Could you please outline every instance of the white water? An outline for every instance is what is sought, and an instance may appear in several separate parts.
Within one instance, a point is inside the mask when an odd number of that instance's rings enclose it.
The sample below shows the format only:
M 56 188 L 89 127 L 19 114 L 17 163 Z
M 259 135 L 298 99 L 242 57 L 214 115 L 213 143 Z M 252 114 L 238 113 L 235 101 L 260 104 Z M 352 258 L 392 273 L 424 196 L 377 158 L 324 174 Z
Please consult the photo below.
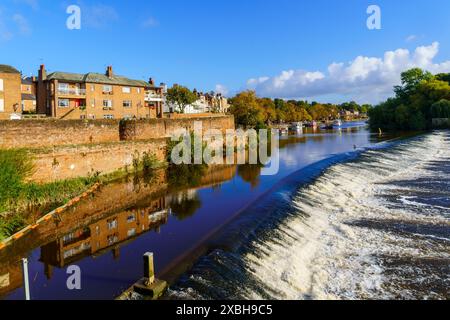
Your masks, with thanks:
M 424 236 L 413 237 L 378 229 L 353 226 L 349 222 L 365 219 L 380 221 L 387 224 L 391 221 L 399 221 L 413 224 L 449 226 L 448 208 L 436 207 L 416 203 L 406 196 L 396 194 L 403 188 L 391 183 L 395 181 L 431 177 L 437 173 L 426 170 L 431 161 L 450 161 L 450 142 L 446 133 L 439 132 L 397 146 L 391 149 L 367 151 L 359 161 L 334 165 L 308 187 L 301 189 L 295 197 L 294 206 L 298 214 L 287 219 L 266 237 L 275 240 L 257 241 L 251 245 L 255 248 L 245 255 L 245 270 L 259 282 L 263 283 L 266 294 L 276 299 L 368 299 L 411 298 L 443 298 L 431 292 L 419 297 L 406 286 L 396 285 L 396 275 L 386 274 L 382 256 L 435 259 L 450 259 L 450 245 L 432 243 L 433 238 Z M 416 275 L 416 282 L 429 277 L 443 276 L 428 274 L 413 264 L 406 271 Z M 264 299 L 260 292 L 249 287 L 242 294 L 246 299 Z M 389 195 L 392 191 L 399 202 L 397 206 L 381 195 Z M 444 240 L 450 240 L 450 235 L 445 235 Z

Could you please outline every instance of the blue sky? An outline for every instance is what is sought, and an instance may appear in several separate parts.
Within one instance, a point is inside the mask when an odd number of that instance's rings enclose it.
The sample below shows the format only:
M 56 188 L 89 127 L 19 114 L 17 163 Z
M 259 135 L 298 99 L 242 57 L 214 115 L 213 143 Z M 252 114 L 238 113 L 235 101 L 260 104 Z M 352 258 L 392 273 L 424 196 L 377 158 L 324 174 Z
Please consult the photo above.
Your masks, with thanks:
M 230 94 L 248 88 L 254 89 L 261 95 L 335 101 L 354 99 L 361 102 L 377 102 L 389 94 L 389 88 L 397 82 L 402 69 L 413 66 L 427 67 L 435 72 L 450 71 L 450 18 L 450 1 L 446 0 L 280 0 L 276 1 L 260 0 L 174 0 L 170 1 L 140 0 L 127 1 L 121 0 L 3 0 L 0 4 L 0 63 L 14 65 L 26 74 L 35 73 L 40 63 L 44 63 L 50 71 L 86 72 L 101 72 L 111 63 L 117 73 L 138 79 L 147 79 L 151 76 L 159 82 L 182 84 L 205 91 L 214 90 L 217 86 Z M 382 30 L 368 30 L 366 8 L 374 3 L 382 9 Z M 81 7 L 81 30 L 68 30 L 66 9 L 72 3 Z M 331 74 L 329 68 L 332 63 L 344 63 Z M 384 54 L 389 51 L 394 52 L 394 58 L 387 61 Z

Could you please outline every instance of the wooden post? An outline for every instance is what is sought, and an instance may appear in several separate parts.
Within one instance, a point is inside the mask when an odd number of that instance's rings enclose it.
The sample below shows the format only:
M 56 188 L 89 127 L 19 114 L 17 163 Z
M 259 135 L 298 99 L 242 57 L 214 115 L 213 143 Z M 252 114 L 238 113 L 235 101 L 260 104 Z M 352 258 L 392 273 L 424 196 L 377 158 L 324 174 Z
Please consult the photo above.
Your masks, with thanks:
M 154 257 L 153 253 L 149 253 L 149 252 L 143 255 L 144 262 L 144 278 L 148 279 L 148 281 L 147 285 L 151 285 L 154 284 L 155 280 L 154 267 Z

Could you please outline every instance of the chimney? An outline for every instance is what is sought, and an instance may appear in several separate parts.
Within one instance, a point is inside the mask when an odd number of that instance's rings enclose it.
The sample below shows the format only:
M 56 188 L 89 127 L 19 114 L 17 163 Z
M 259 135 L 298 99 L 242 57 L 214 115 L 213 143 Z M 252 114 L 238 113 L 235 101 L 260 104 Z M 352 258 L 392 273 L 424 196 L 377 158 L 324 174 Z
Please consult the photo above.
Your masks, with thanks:
M 40 67 L 38 74 L 39 81 L 41 81 L 46 80 L 47 76 L 46 69 L 45 70 L 45 65 L 42 64 Z
M 156 85 L 155 84 L 155 83 L 153 79 L 154 78 L 150 78 L 149 80 L 149 84 L 152 86 Z
M 106 75 L 107 76 L 110 78 L 112 78 L 114 76 L 113 72 L 113 68 L 112 66 L 108 66 L 107 68 Z

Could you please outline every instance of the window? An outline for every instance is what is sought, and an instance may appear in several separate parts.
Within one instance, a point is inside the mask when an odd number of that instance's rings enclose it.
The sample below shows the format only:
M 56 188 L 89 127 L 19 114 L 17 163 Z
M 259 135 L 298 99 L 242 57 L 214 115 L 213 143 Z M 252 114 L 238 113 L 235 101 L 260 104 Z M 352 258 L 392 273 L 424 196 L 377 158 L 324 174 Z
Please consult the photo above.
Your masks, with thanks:
M 117 219 L 110 219 L 112 220 L 108 220 L 107 223 L 108 230 L 112 230 L 117 228 L 118 226 L 118 224 Z
M 134 118 L 133 115 L 125 115 L 124 114 L 123 119 L 128 120 L 130 120 Z
M 69 90 L 69 84 L 65 83 L 59 83 L 58 86 L 58 91 L 61 92 L 68 92 Z
M 134 213 L 130 214 L 127 218 L 127 223 L 132 223 L 136 221 L 136 217 Z
M 113 89 L 114 88 L 110 85 L 104 85 L 103 88 L 103 93 L 112 93 Z
M 95 85 L 93 84 L 89 87 L 91 88 L 91 92 L 94 92 L 95 90 Z
M 132 107 L 132 101 L 130 100 L 127 100 L 123 101 L 123 106 L 124 108 L 128 108 Z
M 136 229 L 134 228 L 129 230 L 128 229 L 127 235 L 128 237 L 132 237 L 136 235 Z
M 137 93 L 140 94 L 141 92 L 141 88 L 137 88 Z
M 105 110 L 111 109 L 113 108 L 113 104 L 112 100 L 103 100 L 103 109 L 107 109 Z
M 2 79 L 0 79 L 0 91 L 4 91 L 4 80 Z
M 104 115 L 103 118 L 106 119 L 111 119 L 109 120 L 114 119 L 114 115 L 111 115 L 107 114 L 109 115 Z
M 129 93 L 127 94 L 131 93 L 131 88 L 129 87 L 123 87 L 122 90 L 123 93 Z
M 95 107 L 95 99 L 91 99 L 91 107 Z
M 5 111 L 4 108 L 4 99 L 0 99 L 0 112 L 4 112 Z
M 58 107 L 64 108 L 68 108 L 70 104 L 69 99 L 58 99 Z
M 110 246 L 118 242 L 118 236 L 116 235 L 111 235 L 113 236 L 108 236 L 107 239 L 108 245 Z

